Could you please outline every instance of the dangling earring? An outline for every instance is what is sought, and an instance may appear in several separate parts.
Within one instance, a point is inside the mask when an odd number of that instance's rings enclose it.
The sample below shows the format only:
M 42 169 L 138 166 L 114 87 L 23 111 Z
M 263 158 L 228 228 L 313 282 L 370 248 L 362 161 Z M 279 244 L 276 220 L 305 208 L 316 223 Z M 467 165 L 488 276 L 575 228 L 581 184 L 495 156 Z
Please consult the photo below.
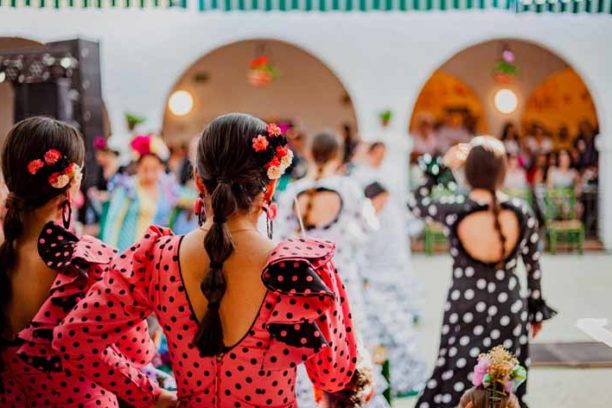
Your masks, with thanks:
M 203 226 L 207 219 L 206 205 L 205 205 L 203 197 L 198 197 L 195 202 L 194 209 L 194 213 L 196 214 L 198 218 L 198 222 L 199 226 Z
M 273 223 L 278 211 L 278 207 L 276 203 L 265 203 L 262 208 L 266 215 L 267 229 L 267 234 L 269 239 L 273 239 Z
M 71 202 L 68 198 L 62 205 L 62 220 L 63 226 L 65 229 L 69 229 L 71 225 L 72 219 L 72 207 Z

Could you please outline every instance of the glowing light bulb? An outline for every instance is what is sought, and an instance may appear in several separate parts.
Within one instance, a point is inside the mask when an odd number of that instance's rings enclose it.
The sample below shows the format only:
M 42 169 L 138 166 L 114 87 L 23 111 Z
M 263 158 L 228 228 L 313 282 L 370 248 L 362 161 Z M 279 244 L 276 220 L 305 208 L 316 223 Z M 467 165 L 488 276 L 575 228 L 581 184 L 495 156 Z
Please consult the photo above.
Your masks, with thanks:
M 190 113 L 193 108 L 194 101 L 192 95 L 188 92 L 183 90 L 179 90 L 174 92 L 170 97 L 168 104 L 169 110 L 175 115 L 180 116 L 184 116 Z
M 505 88 L 497 90 L 494 96 L 494 102 L 496 109 L 500 112 L 504 114 L 509 114 L 515 111 L 518 105 L 518 99 L 516 94 L 512 90 Z

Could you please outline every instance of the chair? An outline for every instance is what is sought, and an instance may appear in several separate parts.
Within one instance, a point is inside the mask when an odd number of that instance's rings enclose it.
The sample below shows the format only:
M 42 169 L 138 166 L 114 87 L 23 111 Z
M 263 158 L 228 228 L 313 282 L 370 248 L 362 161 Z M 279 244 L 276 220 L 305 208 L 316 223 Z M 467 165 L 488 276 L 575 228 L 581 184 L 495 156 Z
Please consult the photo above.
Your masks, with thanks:
M 549 251 L 554 255 L 557 251 L 557 247 L 560 242 L 566 244 L 571 249 L 577 249 L 581 255 L 584 249 L 585 233 L 584 223 L 576 217 L 576 207 L 577 202 L 574 189 L 572 188 L 554 188 L 546 191 L 544 197 L 544 213 L 546 220 L 546 224 L 545 228 Z
M 436 245 L 448 245 L 448 238 L 444 231 L 444 227 L 442 224 L 435 222 L 428 222 L 425 227 L 423 232 L 424 248 L 425 253 L 430 256 L 433 255 Z M 457 193 L 439 186 L 436 186 L 432 191 L 430 195 L 433 200 L 439 200 L 444 197 L 449 197 L 455 195 Z
M 444 226 L 441 224 L 436 222 L 426 223 L 423 233 L 424 247 L 425 253 L 430 256 L 434 254 L 434 250 L 436 245 L 447 244 L 449 240 L 444 232 Z
M 533 206 L 533 202 L 534 198 L 532 193 L 530 189 L 528 188 L 509 188 L 502 191 L 510 197 L 522 199 L 531 206 Z

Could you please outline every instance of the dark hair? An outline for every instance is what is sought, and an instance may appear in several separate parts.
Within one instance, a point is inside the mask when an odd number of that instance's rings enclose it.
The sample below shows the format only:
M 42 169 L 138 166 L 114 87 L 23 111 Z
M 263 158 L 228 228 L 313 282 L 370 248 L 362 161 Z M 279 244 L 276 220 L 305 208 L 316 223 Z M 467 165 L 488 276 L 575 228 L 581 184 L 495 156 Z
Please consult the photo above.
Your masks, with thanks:
M 507 393 L 491 389 L 486 389 L 475 387 L 466 391 L 462 397 L 459 404 L 459 408 L 464 408 L 471 403 L 473 408 L 519 408 L 520 406 L 516 397 L 512 394 L 507 394 Z
M 252 139 L 266 132 L 266 122 L 246 114 L 233 113 L 218 117 L 206 127 L 199 141 L 196 166 L 198 175 L 202 179 L 210 198 L 210 204 L 213 214 L 213 223 L 204 240 L 204 247 L 210 259 L 209 270 L 200 285 L 201 290 L 208 302 L 207 310 L 199 326 L 194 342 L 203 356 L 214 356 L 224 351 L 223 332 L 219 311 L 219 307 L 226 290 L 226 281 L 223 271 L 223 264 L 234 251 L 234 246 L 231 235 L 226 223 L 229 218 L 238 211 L 247 211 L 251 209 L 254 199 L 263 192 L 270 181 L 264 168 L 258 160 L 252 146 Z
M 520 139 L 518 131 L 517 132 L 516 127 L 513 122 L 506 122 L 503 127 L 501 136 L 501 140 L 503 141 L 507 140 L 509 135 L 510 129 L 514 129 L 514 133 L 516 140 Z
M 345 388 L 334 393 L 326 393 L 327 405 L 330 408 L 358 408 L 367 404 L 368 393 L 366 391 L 370 388 L 374 387 L 374 381 L 372 372 L 369 369 L 357 368 L 354 373 L 350 381 Z
M 466 180 L 472 188 L 480 189 L 484 189 L 490 192 L 492 200 L 491 204 L 491 208 L 494 218 L 494 225 L 499 237 L 501 248 L 500 264 L 504 262 L 506 238 L 502 230 L 499 218 L 500 210 L 496 192 L 499 186 L 503 183 L 506 172 L 506 153 L 503 145 L 499 140 L 489 136 L 481 136 L 473 139 L 471 148 L 465 163 L 465 172 Z
M 52 188 L 48 180 L 49 174 L 43 168 L 34 176 L 28 170 L 28 165 L 32 160 L 43 159 L 46 152 L 52 149 L 58 150 L 71 162 L 82 165 L 85 153 L 84 143 L 78 131 L 70 125 L 53 119 L 42 117 L 32 117 L 18 123 L 9 131 L 2 149 L 2 170 L 9 193 L 6 202 L 6 211 L 3 226 L 5 240 L 0 246 L 0 334 L 3 338 L 10 333 L 10 325 L 6 310 L 11 298 L 10 270 L 14 265 L 16 254 L 16 242 L 22 234 L 24 229 L 23 221 L 26 214 L 44 205 L 67 191 L 71 184 L 61 189 Z
M 386 146 L 384 142 L 379 141 L 371 143 L 368 149 L 368 152 L 371 153 L 377 149 L 380 148 L 386 148 Z
M 313 137 L 310 149 L 312 159 L 317 168 L 315 176 L 315 181 L 319 181 L 322 176 L 325 165 L 330 161 L 336 158 L 338 158 L 341 153 L 341 142 L 338 136 L 332 133 L 320 133 Z M 306 207 L 302 215 L 302 221 L 305 226 L 311 226 L 309 220 L 312 209 L 312 200 L 316 192 L 317 188 L 313 187 L 306 192 L 308 201 L 306 203 Z

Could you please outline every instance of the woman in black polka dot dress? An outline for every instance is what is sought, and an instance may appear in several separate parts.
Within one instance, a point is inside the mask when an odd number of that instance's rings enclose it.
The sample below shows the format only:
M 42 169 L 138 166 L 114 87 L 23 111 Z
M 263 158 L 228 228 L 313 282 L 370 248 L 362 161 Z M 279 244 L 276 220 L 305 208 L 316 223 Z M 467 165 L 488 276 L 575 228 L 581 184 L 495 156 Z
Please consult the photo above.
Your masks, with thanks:
M 416 190 L 415 199 L 410 205 L 414 215 L 443 224 L 449 232 L 451 254 L 453 258 L 453 279 L 445 307 L 439 353 L 433 374 L 417 404 L 417 408 L 432 408 L 457 407 L 463 392 L 471 387 L 472 372 L 475 358 L 496 345 L 502 345 L 518 357 L 522 365 L 528 366 L 530 327 L 533 336 L 537 335 L 544 321 L 557 313 L 547 306 L 542 297 L 540 284 L 541 274 L 538 248 L 539 240 L 537 220 L 527 204 L 517 199 L 510 199 L 497 191 L 503 183 L 506 165 L 504 146 L 492 137 L 476 137 L 469 145 L 460 145 L 451 149 L 444 159 L 444 163 L 454 170 L 464 167 L 466 181 L 471 190 L 467 197 L 457 195 L 434 201 L 430 196 L 438 178 L 429 173 L 427 182 Z M 516 271 L 520 257 L 527 269 L 528 297 L 522 296 Z M 526 389 L 525 383 L 516 391 L 522 407 L 527 406 L 524 400 Z M 445 173 L 443 168 L 437 175 Z
M 71 196 L 79 191 L 85 148 L 77 130 L 66 124 L 47 118 L 29 118 L 15 125 L 7 137 L 2 152 L 2 168 L 9 190 L 4 228 L 5 240 L 0 247 L 0 356 L 0 408 L 51 407 L 118 408 L 118 398 L 107 388 L 124 379 L 114 372 L 115 367 L 128 364 L 138 367 L 148 363 L 153 358 L 153 348 L 144 322 L 135 326 L 105 349 L 105 354 L 89 362 L 99 371 L 95 378 L 86 378 L 80 370 L 51 347 L 56 327 L 93 284 L 104 276 L 116 252 L 96 239 L 86 236 L 78 238 L 67 230 L 71 220 Z M 153 383 L 135 367 L 131 373 L 132 393 L 120 395 L 127 401 L 138 406 L 151 407 L 162 393 L 158 385 Z
M 57 331 L 60 337 L 53 345 L 82 365 L 85 373 L 94 379 L 100 369 L 88 363 L 100 354 L 100 346 L 121 338 L 128 329 L 154 312 L 165 334 L 178 389 L 179 406 L 192 408 L 227 407 L 296 407 L 295 388 L 296 367 L 303 362 L 317 388 L 332 395 L 352 388 L 355 379 L 357 355 L 348 302 L 342 281 L 333 264 L 334 244 L 318 240 L 287 240 L 276 245 L 257 231 L 257 222 L 262 211 L 274 214 L 270 202 L 278 179 L 291 161 L 291 154 L 277 126 L 243 114 L 229 114 L 217 118 L 208 125 L 199 141 L 195 180 L 202 196 L 195 208 L 202 226 L 185 236 L 175 236 L 169 230 L 151 227 L 144 238 L 118 258 L 104 281 L 94 286 L 81 304 L 74 309 Z M 115 368 L 126 377 L 112 388 L 126 392 L 135 388 L 127 365 Z

